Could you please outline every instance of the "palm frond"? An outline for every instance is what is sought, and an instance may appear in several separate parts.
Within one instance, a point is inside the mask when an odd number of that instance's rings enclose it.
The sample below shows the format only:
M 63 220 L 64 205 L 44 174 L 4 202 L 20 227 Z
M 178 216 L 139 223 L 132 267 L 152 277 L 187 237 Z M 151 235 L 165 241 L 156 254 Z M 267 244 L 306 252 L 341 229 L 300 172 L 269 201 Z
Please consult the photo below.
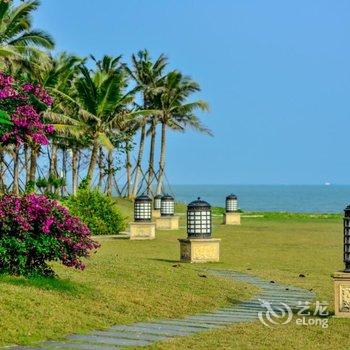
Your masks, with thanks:
M 54 41 L 52 37 L 50 35 L 43 31 L 37 30 L 32 30 L 34 31 L 27 32 L 9 41 L 8 40 L 8 45 L 16 46 L 19 45 L 23 46 L 34 45 L 38 47 L 40 47 L 48 49 L 53 49 L 54 45 Z
M 98 135 L 98 140 L 100 144 L 108 150 L 113 150 L 114 148 L 113 144 L 112 143 L 108 137 L 105 133 L 100 132 Z

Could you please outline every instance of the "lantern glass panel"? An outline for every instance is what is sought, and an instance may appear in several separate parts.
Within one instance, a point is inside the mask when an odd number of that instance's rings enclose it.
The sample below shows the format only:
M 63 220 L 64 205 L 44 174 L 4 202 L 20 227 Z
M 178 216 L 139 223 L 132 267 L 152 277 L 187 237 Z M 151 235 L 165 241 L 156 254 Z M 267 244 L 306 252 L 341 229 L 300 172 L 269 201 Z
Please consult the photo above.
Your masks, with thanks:
M 161 208 L 161 197 L 162 196 L 158 195 L 154 197 L 154 209 L 156 210 L 160 210 Z
M 233 194 L 226 197 L 226 212 L 236 212 L 238 209 L 238 204 L 237 197 Z
M 152 204 L 151 199 L 145 196 L 140 197 L 136 198 L 134 205 L 134 220 L 137 221 L 151 221 L 152 217 Z
M 344 238 L 343 257 L 345 265 L 345 272 L 350 272 L 350 206 L 348 206 L 344 211 L 344 221 L 343 219 L 344 227 Z
M 211 236 L 212 223 L 211 214 L 211 208 L 209 204 L 205 202 L 198 199 L 198 201 L 193 202 L 188 206 L 187 215 L 187 232 L 189 238 L 210 238 Z
M 175 211 L 174 205 L 174 201 L 172 200 L 162 200 L 161 205 L 161 215 L 164 216 L 170 216 L 174 215 L 174 209 Z

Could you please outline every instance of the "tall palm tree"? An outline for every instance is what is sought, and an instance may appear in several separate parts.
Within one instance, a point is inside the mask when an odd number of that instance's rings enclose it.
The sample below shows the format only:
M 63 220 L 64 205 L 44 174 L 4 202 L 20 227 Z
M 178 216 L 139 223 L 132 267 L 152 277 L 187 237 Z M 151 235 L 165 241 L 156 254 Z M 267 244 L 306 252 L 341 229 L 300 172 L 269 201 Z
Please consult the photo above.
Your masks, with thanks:
M 173 71 L 168 73 L 163 82 L 163 90 L 156 96 L 155 101 L 158 111 L 158 119 L 161 124 L 161 148 L 159 162 L 159 169 L 156 193 L 160 194 L 162 191 L 165 163 L 166 151 L 166 131 L 168 128 L 176 131 L 184 131 L 188 128 L 192 128 L 196 130 L 210 135 L 211 134 L 210 130 L 203 126 L 195 113 L 197 110 L 208 111 L 208 105 L 204 100 L 189 101 L 189 97 L 194 93 L 200 91 L 200 85 L 188 77 L 182 75 L 179 71 Z
M 128 116 L 128 110 L 123 113 L 118 113 L 119 115 L 116 120 L 116 124 L 120 133 L 115 143 L 122 144 L 123 150 L 125 154 L 126 184 L 126 196 L 130 199 L 132 199 L 131 179 L 132 175 L 131 170 L 132 167 L 131 162 L 132 140 L 139 127 L 140 121 L 144 119 L 142 115 L 138 117 L 133 116 L 131 117 Z
M 136 91 L 140 92 L 142 96 L 142 105 L 140 108 L 144 110 L 153 109 L 152 103 L 153 97 L 161 90 L 162 80 L 164 77 L 163 73 L 167 65 L 167 58 L 162 53 L 154 62 L 151 58 L 147 50 L 141 50 L 136 54 L 132 55 L 132 68 L 126 68 L 129 74 L 136 83 Z M 154 175 L 154 153 L 156 133 L 156 128 L 157 122 L 156 115 L 145 115 L 145 118 L 141 119 L 139 124 L 140 130 L 140 139 L 138 152 L 135 169 L 134 182 L 132 193 L 132 197 L 136 197 L 139 185 L 141 173 L 141 168 L 144 150 L 146 135 L 146 127 L 149 122 L 150 126 L 149 132 L 150 136 L 150 149 L 148 169 L 147 191 L 149 194 L 152 179 Z
M 17 6 L 13 5 L 13 0 L 0 0 L 0 57 L 11 58 L 19 58 L 29 52 L 38 52 L 38 49 L 52 49 L 54 46 L 54 42 L 51 36 L 45 32 L 41 30 L 32 29 L 32 19 L 31 15 L 40 5 L 40 1 L 36 0 L 23 2 Z

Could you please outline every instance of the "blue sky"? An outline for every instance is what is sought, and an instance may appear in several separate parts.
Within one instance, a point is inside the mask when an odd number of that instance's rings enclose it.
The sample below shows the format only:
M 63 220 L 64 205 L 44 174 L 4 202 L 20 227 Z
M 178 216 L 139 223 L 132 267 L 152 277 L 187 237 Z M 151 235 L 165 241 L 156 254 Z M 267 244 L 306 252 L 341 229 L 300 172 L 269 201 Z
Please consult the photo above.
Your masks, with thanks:
M 350 184 L 350 164 L 347 160 L 350 130 L 349 94 L 350 90 L 350 42 L 350 1 L 330 1 L 210 0 L 97 0 L 43 0 L 41 8 L 35 15 L 35 25 L 50 32 L 56 39 L 58 49 L 82 55 L 122 54 L 127 61 L 131 54 L 142 48 L 148 48 L 154 57 L 163 52 L 169 57 L 171 68 L 177 68 L 201 83 L 202 92 L 197 96 L 210 102 L 211 112 L 202 116 L 204 123 L 211 128 L 215 136 L 211 138 L 193 133 L 169 135 L 167 162 L 167 175 L 171 183 L 232 184 L 319 184 L 328 181 L 341 184 Z

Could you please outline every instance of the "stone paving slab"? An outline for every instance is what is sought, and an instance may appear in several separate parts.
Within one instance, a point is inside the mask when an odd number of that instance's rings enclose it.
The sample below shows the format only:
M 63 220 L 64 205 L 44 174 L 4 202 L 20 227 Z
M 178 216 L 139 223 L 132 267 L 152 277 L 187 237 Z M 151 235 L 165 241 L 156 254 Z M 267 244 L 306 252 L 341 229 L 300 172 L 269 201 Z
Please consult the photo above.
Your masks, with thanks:
M 213 328 L 218 328 L 219 326 L 216 327 L 211 324 L 201 323 L 196 323 L 188 321 L 182 320 L 161 320 L 163 321 L 158 321 L 158 323 L 167 324 L 181 325 L 191 327 L 197 327 L 200 329 L 207 330 Z
M 179 331 L 175 329 L 174 330 L 164 329 L 158 329 L 151 327 L 146 327 L 136 326 L 133 324 L 129 326 L 119 326 L 111 328 L 114 330 L 118 330 L 130 332 L 137 332 L 149 334 L 162 335 L 175 336 L 179 336 L 184 335 L 183 332 Z
M 73 342 L 46 342 L 44 348 L 52 350 L 54 349 L 75 350 L 79 350 L 77 349 L 84 350 L 116 350 L 121 349 L 117 347 L 112 345 L 105 345 L 99 344 L 101 345 L 85 343 Z M 40 348 L 40 350 L 43 350 L 43 348 Z
M 150 344 L 151 342 L 150 341 L 142 340 L 133 340 L 122 338 L 113 338 L 104 336 L 84 335 L 74 335 L 69 337 L 69 339 L 72 339 L 81 341 L 85 341 L 88 343 L 94 343 L 109 344 L 121 346 L 145 346 Z
M 97 336 L 104 336 L 114 338 L 121 338 L 139 340 L 157 341 L 167 339 L 167 337 L 165 336 L 161 336 L 149 334 L 142 333 L 130 332 L 106 331 L 96 331 L 91 333 L 90 334 L 90 335 Z
M 311 291 L 297 287 L 284 285 L 274 282 L 264 280 L 258 277 L 238 272 L 227 270 L 209 270 L 207 272 L 223 278 L 236 280 L 252 284 L 260 289 L 260 293 L 250 300 L 238 304 L 234 304 L 230 307 L 224 307 L 210 313 L 203 313 L 176 319 L 171 319 L 155 320 L 147 322 L 140 322 L 127 325 L 117 325 L 102 331 L 93 331 L 88 334 L 67 336 L 66 341 L 56 342 L 45 342 L 41 343 L 36 347 L 14 347 L 10 350 L 66 349 L 97 350 L 113 350 L 130 346 L 135 347 L 149 345 L 158 341 L 163 341 L 173 337 L 186 336 L 226 326 L 230 324 L 245 322 L 250 322 L 258 320 L 258 312 L 267 310 L 261 304 L 261 300 L 268 301 L 276 314 L 280 314 L 286 310 L 282 303 L 286 304 L 292 309 L 296 307 L 299 301 L 303 302 L 313 300 L 315 296 Z

